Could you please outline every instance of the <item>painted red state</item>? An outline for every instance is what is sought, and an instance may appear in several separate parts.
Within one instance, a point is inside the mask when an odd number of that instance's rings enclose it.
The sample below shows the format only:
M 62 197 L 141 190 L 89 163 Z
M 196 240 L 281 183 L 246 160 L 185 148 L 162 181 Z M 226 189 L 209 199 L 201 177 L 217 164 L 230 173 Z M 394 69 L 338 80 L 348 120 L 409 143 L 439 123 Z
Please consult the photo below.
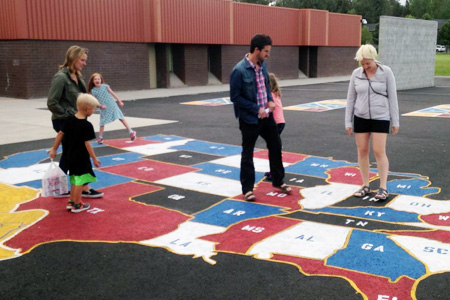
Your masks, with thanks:
M 441 230 L 431 230 L 429 231 L 383 231 L 381 232 L 390 234 L 394 235 L 411 236 L 412 236 L 424 238 L 433 240 L 445 243 L 450 243 L 450 233 L 449 231 Z
M 302 273 L 309 275 L 315 275 L 334 276 L 344 278 L 350 282 L 368 298 L 364 299 L 379 299 L 379 295 L 389 296 L 389 298 L 385 297 L 381 299 L 395 299 L 395 297 L 400 300 L 413 299 L 411 294 L 415 281 L 406 277 L 402 277 L 396 282 L 391 282 L 388 278 L 372 275 L 362 273 L 334 267 L 326 266 L 323 261 L 277 254 L 273 256 L 272 261 L 288 263 L 298 266 Z
M 215 247 L 217 251 L 232 252 L 245 254 L 249 249 L 250 247 L 259 242 L 284 230 L 302 222 L 297 220 L 281 218 L 281 217 L 272 216 L 266 218 L 246 220 L 230 227 L 227 231 L 223 233 L 200 237 L 201 239 L 211 241 L 217 243 Z
M 131 142 L 129 138 L 125 139 L 104 140 L 104 144 L 114 147 L 123 149 L 124 148 L 125 148 L 144 145 L 150 144 L 161 143 L 157 141 L 152 141 L 141 138 L 138 137 L 134 142 Z
M 285 152 L 283 150 L 282 155 L 282 161 L 285 163 L 296 163 L 300 161 L 302 161 L 311 156 L 308 155 L 298 154 L 297 153 Z M 264 149 L 266 150 L 259 150 L 254 152 L 254 158 L 266 159 L 267 161 L 268 157 L 268 150 Z
M 437 115 L 437 117 L 448 118 L 450 118 L 450 114 L 441 114 Z
M 100 170 L 111 173 L 124 176 L 147 181 L 155 181 L 174 176 L 182 174 L 199 170 L 198 168 L 167 163 L 151 160 L 145 160 L 136 162 L 119 165 L 100 168 Z
M 304 199 L 300 192 L 301 188 L 294 186 L 290 186 L 292 189 L 292 194 L 288 195 L 273 187 L 271 183 L 267 182 L 260 182 L 253 191 L 256 197 L 255 203 L 269 204 L 272 205 L 285 208 L 289 210 L 297 210 L 303 208 L 299 203 L 300 200 Z M 232 198 L 234 199 L 241 200 L 245 201 L 244 196 L 241 194 Z
M 192 218 L 191 217 L 178 212 L 129 200 L 131 197 L 149 193 L 163 189 L 159 187 L 131 182 L 102 189 L 105 194 L 103 198 L 95 199 L 83 199 L 91 205 L 91 209 L 76 214 L 70 212 L 65 209 L 67 199 L 55 199 L 51 197 L 40 198 L 21 205 L 17 211 L 40 209 L 48 210 L 49 214 L 43 219 L 3 244 L 15 249 L 21 249 L 21 253 L 27 252 L 39 244 L 58 241 L 91 241 L 114 242 L 135 242 L 149 239 L 166 234 L 177 229 L 180 224 Z
M 439 214 L 423 215 L 420 218 L 424 221 L 430 224 L 442 226 L 450 226 L 450 213 L 443 213 Z
M 363 183 L 359 168 L 355 167 L 341 167 L 337 168 L 331 169 L 326 172 L 329 176 L 327 180 L 327 182 L 341 183 L 358 185 L 362 185 Z M 369 179 L 370 179 L 374 178 L 377 174 L 378 173 L 370 172 L 369 175 Z

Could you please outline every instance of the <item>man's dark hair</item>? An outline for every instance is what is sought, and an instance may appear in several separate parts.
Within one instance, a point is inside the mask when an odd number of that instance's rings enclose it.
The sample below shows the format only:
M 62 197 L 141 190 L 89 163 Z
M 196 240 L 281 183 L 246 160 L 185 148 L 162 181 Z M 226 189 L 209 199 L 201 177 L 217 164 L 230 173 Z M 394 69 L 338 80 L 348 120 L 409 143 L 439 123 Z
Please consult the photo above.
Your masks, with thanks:
M 255 49 L 256 48 L 258 48 L 260 50 L 262 50 L 265 46 L 270 45 L 271 47 L 272 43 L 272 39 L 268 36 L 264 34 L 256 34 L 256 35 L 252 37 L 251 42 L 250 49 L 250 53 L 253 53 Z

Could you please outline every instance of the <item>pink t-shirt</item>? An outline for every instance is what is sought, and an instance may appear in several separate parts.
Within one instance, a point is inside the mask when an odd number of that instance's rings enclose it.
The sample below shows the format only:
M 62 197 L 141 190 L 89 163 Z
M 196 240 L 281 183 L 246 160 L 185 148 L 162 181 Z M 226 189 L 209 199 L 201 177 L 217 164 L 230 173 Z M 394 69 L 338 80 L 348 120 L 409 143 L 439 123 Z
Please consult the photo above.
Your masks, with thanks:
M 276 106 L 273 112 L 273 114 L 276 124 L 285 123 L 285 119 L 284 116 L 282 103 L 280 97 L 273 93 L 271 93 L 272 95 L 272 97 Z

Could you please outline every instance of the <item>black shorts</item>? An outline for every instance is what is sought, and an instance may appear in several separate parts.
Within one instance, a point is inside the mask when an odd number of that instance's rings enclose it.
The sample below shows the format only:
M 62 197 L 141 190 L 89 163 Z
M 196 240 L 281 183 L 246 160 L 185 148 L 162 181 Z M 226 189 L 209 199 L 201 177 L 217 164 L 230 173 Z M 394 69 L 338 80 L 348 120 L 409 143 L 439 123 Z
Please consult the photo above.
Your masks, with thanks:
M 390 121 L 384 120 L 380 120 L 366 119 L 360 118 L 355 115 L 354 118 L 354 127 L 353 131 L 356 133 L 363 133 L 370 132 L 385 133 L 389 134 L 390 128 Z

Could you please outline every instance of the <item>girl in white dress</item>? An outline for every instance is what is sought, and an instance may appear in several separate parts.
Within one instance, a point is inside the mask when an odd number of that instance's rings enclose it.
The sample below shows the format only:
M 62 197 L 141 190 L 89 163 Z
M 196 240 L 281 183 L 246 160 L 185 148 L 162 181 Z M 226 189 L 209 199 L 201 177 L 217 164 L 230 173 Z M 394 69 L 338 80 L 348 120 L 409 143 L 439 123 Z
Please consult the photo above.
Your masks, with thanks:
M 99 73 L 95 73 L 91 75 L 88 86 L 88 92 L 95 96 L 98 100 L 102 106 L 101 105 L 102 110 L 100 112 L 100 129 L 99 136 L 96 141 L 100 144 L 104 143 L 103 142 L 103 137 L 104 129 L 105 125 L 119 119 L 127 129 L 129 133 L 131 141 L 133 141 L 136 139 L 137 135 L 136 131 L 132 130 L 126 121 L 123 114 L 118 105 L 121 107 L 125 106 L 119 98 L 116 93 L 113 92 L 109 85 L 105 84 L 102 75 Z

